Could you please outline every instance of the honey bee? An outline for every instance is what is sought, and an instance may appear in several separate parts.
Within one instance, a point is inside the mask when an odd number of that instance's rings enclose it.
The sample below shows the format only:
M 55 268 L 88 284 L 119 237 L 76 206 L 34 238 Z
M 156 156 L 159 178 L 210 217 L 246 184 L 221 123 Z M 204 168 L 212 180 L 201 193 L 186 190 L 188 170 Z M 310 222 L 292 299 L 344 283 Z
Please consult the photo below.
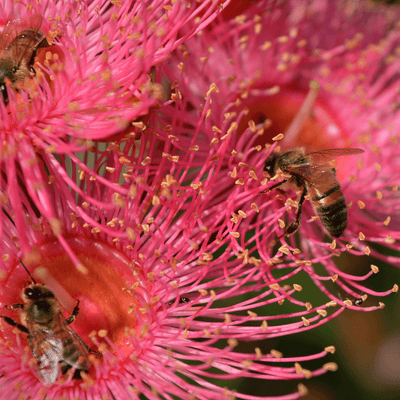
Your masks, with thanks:
M 364 301 L 361 297 L 360 299 L 356 299 L 354 303 L 356 306 L 360 306 Z
M 359 296 L 361 297 L 359 298 L 354 301 L 354 303 L 356 306 L 360 306 L 368 297 L 368 295 L 367 294 L 363 294 Z
M 6 87 L 7 80 L 13 90 L 19 90 L 23 88 L 26 78 L 33 78 L 37 75 L 33 66 L 38 49 L 51 46 L 47 40 L 44 33 L 40 30 L 42 19 L 38 13 L 25 20 L 21 21 L 15 18 L 8 22 L 0 36 L 0 90 L 3 96 L 4 103 L 8 104 L 8 96 Z
M 101 354 L 89 348 L 83 341 L 69 326 L 76 318 L 79 312 L 79 299 L 70 316 L 64 319 L 58 302 L 54 295 L 45 285 L 37 284 L 25 266 L 20 259 L 22 265 L 28 273 L 32 280 L 23 290 L 21 294 L 24 304 L 19 303 L 3 307 L 9 310 L 20 309 L 20 324 L 6 316 L 0 316 L 7 323 L 28 335 L 28 340 L 35 362 L 34 367 L 38 377 L 44 385 L 50 386 L 57 380 L 60 370 L 63 375 L 68 373 L 75 379 L 81 379 L 81 372 L 88 373 L 91 363 L 89 359 L 90 352 L 100 357 Z
M 298 204 L 298 208 L 295 220 L 287 227 L 285 234 L 290 235 L 296 232 L 299 226 L 302 212 L 302 206 L 307 193 L 309 193 L 311 203 L 316 213 L 319 217 L 326 231 L 334 237 L 340 237 L 343 233 L 347 225 L 347 211 L 344 196 L 340 185 L 336 175 L 336 170 L 329 163 L 339 157 L 360 154 L 365 151 L 358 149 L 344 148 L 328 149 L 315 152 L 306 153 L 303 148 L 288 151 L 282 154 L 274 152 L 267 159 L 264 169 L 271 177 L 280 172 L 284 175 L 285 179 L 262 193 L 272 190 L 287 182 L 292 184 L 301 192 Z
M 189 303 L 190 301 L 190 299 L 186 297 L 180 297 L 178 301 L 178 304 L 182 304 Z M 172 306 L 175 302 L 175 300 L 170 300 L 168 303 L 169 306 Z

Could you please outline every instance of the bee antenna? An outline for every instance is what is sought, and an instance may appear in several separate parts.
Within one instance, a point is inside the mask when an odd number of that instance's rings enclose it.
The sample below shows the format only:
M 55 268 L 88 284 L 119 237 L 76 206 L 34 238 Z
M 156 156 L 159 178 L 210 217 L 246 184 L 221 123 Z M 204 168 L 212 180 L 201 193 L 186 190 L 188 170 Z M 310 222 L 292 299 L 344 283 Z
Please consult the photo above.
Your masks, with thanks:
M 24 268 L 32 280 L 34 284 L 38 284 L 37 283 L 27 268 L 23 262 L 20 258 L 16 258 L 20 261 L 21 264 Z M 11 241 L 14 245 L 14 246 L 18 248 L 14 242 L 7 233 L 3 231 L 6 235 Z
M 29 271 L 23 262 L 19 257 L 18 260 L 19 260 L 21 264 L 24 268 L 32 280 L 34 284 L 38 284 L 37 283 L 30 272 Z

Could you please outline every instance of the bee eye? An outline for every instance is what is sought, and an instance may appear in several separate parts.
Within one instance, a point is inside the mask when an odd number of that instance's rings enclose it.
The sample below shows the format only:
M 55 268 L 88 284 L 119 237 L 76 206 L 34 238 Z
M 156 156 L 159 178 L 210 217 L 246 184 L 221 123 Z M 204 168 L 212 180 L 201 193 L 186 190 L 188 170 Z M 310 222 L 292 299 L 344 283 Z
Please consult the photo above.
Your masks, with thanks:
M 13 73 L 15 74 L 18 70 L 18 68 L 17 67 L 13 67 L 12 72 Z
M 24 293 L 27 298 L 32 298 L 34 294 L 33 290 L 29 288 L 27 289 L 26 289 Z

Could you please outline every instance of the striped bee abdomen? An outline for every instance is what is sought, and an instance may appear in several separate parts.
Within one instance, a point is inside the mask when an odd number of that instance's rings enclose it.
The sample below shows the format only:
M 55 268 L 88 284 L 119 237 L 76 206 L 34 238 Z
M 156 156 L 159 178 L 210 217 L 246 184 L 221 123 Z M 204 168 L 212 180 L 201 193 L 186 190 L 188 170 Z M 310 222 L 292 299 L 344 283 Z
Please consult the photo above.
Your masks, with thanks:
M 346 228 L 347 224 L 347 210 L 344 197 L 338 182 L 323 193 L 319 192 L 318 194 L 310 190 L 310 194 L 317 194 L 311 198 L 314 208 L 324 227 L 333 237 L 340 237 Z

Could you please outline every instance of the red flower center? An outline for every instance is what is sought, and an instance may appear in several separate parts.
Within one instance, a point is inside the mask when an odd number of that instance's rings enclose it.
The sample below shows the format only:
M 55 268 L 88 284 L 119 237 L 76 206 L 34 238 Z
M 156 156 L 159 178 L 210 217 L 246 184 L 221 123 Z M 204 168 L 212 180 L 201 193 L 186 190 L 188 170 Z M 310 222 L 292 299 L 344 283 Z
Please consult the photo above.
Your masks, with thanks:
M 127 355 L 132 352 L 132 345 L 125 340 L 127 329 L 135 329 L 138 323 L 135 314 L 129 311 L 140 306 L 129 288 L 135 283 L 128 259 L 120 252 L 106 244 L 85 238 L 69 238 L 67 242 L 82 263 L 82 270 L 77 269 L 58 241 L 44 243 L 37 248 L 39 257 L 29 257 L 33 259 L 38 258 L 38 262 L 29 262 L 28 268 L 38 283 L 45 283 L 67 310 L 64 316 L 68 316 L 79 299 L 79 314 L 71 326 L 89 347 L 94 347 L 88 335 L 94 331 L 107 332 L 107 336 L 122 353 Z M 27 281 L 32 281 L 22 266 L 18 264 L 14 270 L 10 273 L 2 286 L 1 301 L 4 306 L 22 302 L 20 295 Z M 44 267 L 48 274 L 67 292 L 66 298 L 63 303 L 61 291 L 47 280 L 38 278 L 37 267 Z M 7 311 L 3 313 L 19 322 L 17 311 Z
M 249 122 L 253 120 L 256 125 L 262 124 L 265 132 L 257 138 L 253 145 L 260 145 L 271 144 L 278 135 L 285 134 L 279 144 L 282 150 L 304 147 L 307 152 L 317 151 L 325 149 L 349 147 L 355 145 L 349 141 L 349 135 L 335 118 L 334 114 L 324 100 L 323 96 L 315 89 L 310 89 L 309 93 L 290 87 L 282 88 L 275 94 L 269 96 L 251 97 L 242 101 L 240 108 L 248 107 L 249 112 L 240 122 L 237 134 L 241 135 L 249 126 Z M 358 160 L 354 157 L 337 160 L 337 173 L 340 180 L 348 175 L 348 170 L 354 168 L 354 163 Z M 298 116 L 304 114 L 304 119 Z

